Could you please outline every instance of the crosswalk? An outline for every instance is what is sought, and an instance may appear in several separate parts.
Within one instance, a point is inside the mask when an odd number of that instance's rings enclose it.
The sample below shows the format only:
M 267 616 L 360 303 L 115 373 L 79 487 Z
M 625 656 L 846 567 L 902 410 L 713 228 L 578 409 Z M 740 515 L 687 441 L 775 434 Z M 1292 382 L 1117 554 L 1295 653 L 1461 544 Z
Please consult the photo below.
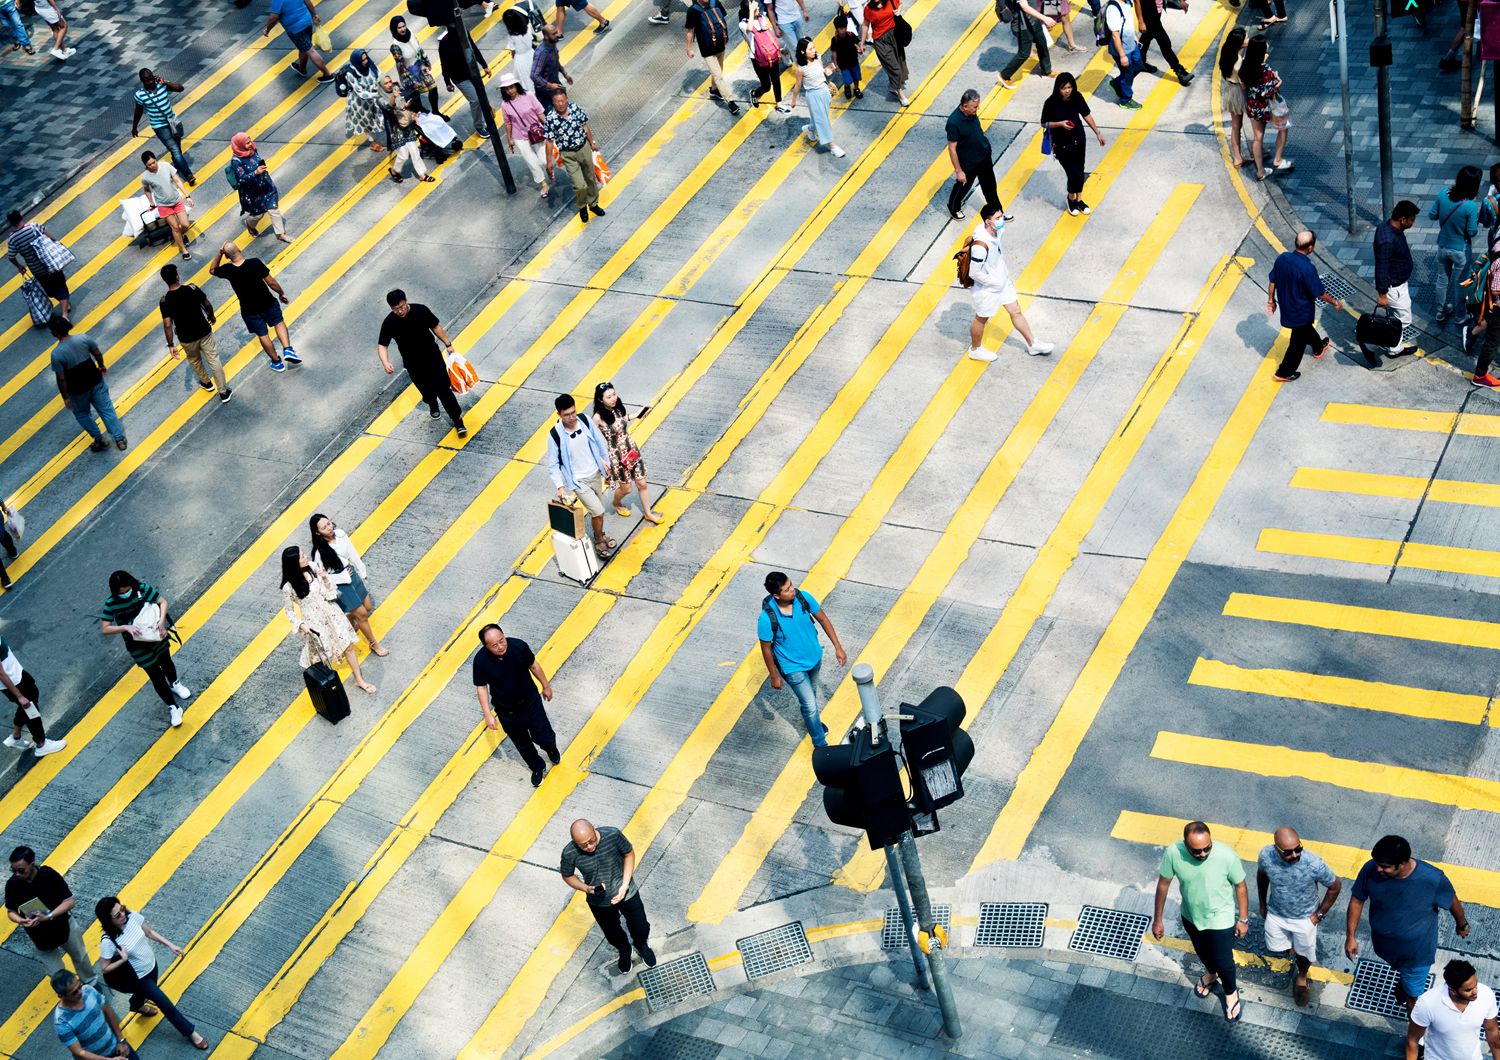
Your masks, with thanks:
M 290 56 L 257 40 L 180 101 L 201 175 L 199 231 L 232 228 L 235 199 L 212 181 L 234 130 L 264 141 L 297 240 L 268 262 L 295 295 L 287 316 L 310 363 L 271 388 L 252 339 L 225 362 L 254 415 L 222 427 L 204 395 L 174 393 L 179 367 L 157 349 L 153 278 L 170 251 L 138 252 L 105 230 L 133 153 L 116 150 L 39 215 L 89 256 L 74 278 L 87 295 L 80 324 L 104 345 L 133 445 L 96 467 L 47 386 L 47 351 L 18 319 L 3 335 L 20 366 L 0 389 L 0 474 L 33 526 L 0 609 L 6 636 L 52 644 L 90 621 L 97 569 L 120 565 L 109 543 L 124 540 L 177 603 L 181 666 L 197 691 L 181 728 L 159 733 L 135 711 L 149 694 L 138 669 L 58 678 L 91 702 L 69 714 L 68 749 L 20 770 L 0 799 L 0 829 L 36 847 L 85 894 L 112 892 L 188 943 L 161 980 L 216 1040 L 215 1055 L 501 1056 L 546 1042 L 539 1028 L 596 995 L 590 916 L 555 877 L 556 850 L 575 816 L 619 824 L 636 844 L 657 931 L 713 922 L 807 882 L 876 889 L 883 867 L 821 817 L 796 711 L 771 693 L 747 630 L 765 570 L 783 567 L 823 600 L 890 696 L 938 673 L 963 694 L 982 753 L 975 790 L 934 856 L 948 880 L 1051 834 L 1049 804 L 1080 802 L 1068 770 L 1113 717 L 1111 694 L 1180 574 L 1276 396 L 1263 346 L 1246 357 L 1235 323 L 1257 305 L 1240 207 L 1212 187 L 1217 148 L 1182 133 L 1205 106 L 1199 92 L 1152 80 L 1140 112 L 1116 114 L 1099 94 L 1110 64 L 1097 54 L 1075 70 L 1110 140 L 1092 159 L 1089 218 L 1067 217 L 1034 120 L 1046 88 L 1039 76 L 983 96 L 1023 305 L 1059 351 L 1050 361 L 1009 356 L 989 367 L 961 358 L 969 301 L 953 287 L 952 258 L 966 230 L 946 223 L 942 120 L 964 87 L 983 82 L 994 14 L 934 0 L 913 6 L 913 106 L 836 105 L 846 158 L 836 164 L 766 106 L 732 118 L 708 99 L 703 71 L 689 66 L 619 146 L 600 221 L 540 224 L 486 186 L 488 161 L 470 151 L 441 168 L 439 184 L 387 190 L 383 168 L 341 137 L 342 103 L 282 76 Z M 613 521 L 622 549 L 587 588 L 559 580 L 535 516 L 552 392 L 587 393 L 604 378 L 653 410 L 636 432 L 650 456 L 661 526 Z M 375 629 L 393 655 L 366 663 L 381 689 L 336 730 L 323 726 L 298 688 L 275 598 L 274 557 L 323 511 L 335 512 L 371 565 Z M 1490 811 L 1500 782 L 1470 779 L 1451 754 L 1423 764 L 1281 747 L 1259 731 L 1200 732 L 1166 709 L 1159 730 L 1117 749 L 1130 772 L 1193 767 Z M 1487 726 L 1494 715 L 1484 686 L 1199 648 L 1167 698 L 1248 697 L 1456 726 Z M 1009 677 L 1089 576 L 1092 546 L 1145 504 L 1155 544 L 1012 786 L 997 759 Z M 442 315 L 485 379 L 465 413 L 469 437 L 427 429 L 415 392 L 351 382 L 372 366 L 370 308 L 394 284 L 456 295 Z M 479 628 L 492 620 L 530 641 L 554 682 L 562 761 L 533 792 L 499 736 L 478 723 L 466 677 Z M 1492 622 L 1244 582 L 1201 620 L 1493 648 Z M 1396 541 L 1290 522 L 1258 528 L 1257 553 L 1494 577 L 1496 554 L 1443 541 Z M 1329 464 L 1296 469 L 1284 493 L 1494 508 L 1497 485 Z M 572 29 L 562 52 L 586 106 L 610 113 L 605 79 L 681 44 L 630 24 L 642 6 L 616 0 L 611 33 Z M 0 924 L 0 1056 L 47 1052 L 52 997 L 11 923 Z M 1354 429 L 1487 439 L 1500 417 L 1349 403 L 1326 406 L 1324 422 Z M 1096 838 L 1154 844 L 1181 806 L 1105 805 Z M 354 1 L 327 18 L 341 47 L 382 54 L 387 11 Z M 447 227 L 500 230 L 499 268 L 427 251 Z M 221 538 L 186 551 L 193 576 L 172 587 L 178 520 L 148 516 L 162 501 Z M 1180 54 L 1191 67 L 1210 57 L 1232 16 L 1194 11 Z M 858 711 L 852 687 L 826 667 L 823 718 L 841 732 Z M 296 384 L 340 398 L 329 439 L 297 407 Z M 1458 867 L 1466 894 L 1494 894 L 1488 869 Z M 29 624 L 43 591 L 75 612 Z M 475 30 L 483 49 L 503 43 L 498 10 Z M 1358 848 L 1331 831 L 1323 845 L 1349 864 Z M 139 1047 L 158 1023 L 132 1016 L 126 1034 Z M 232 527 L 208 511 L 222 488 Z M 0 297 L 19 316 L 13 281 Z

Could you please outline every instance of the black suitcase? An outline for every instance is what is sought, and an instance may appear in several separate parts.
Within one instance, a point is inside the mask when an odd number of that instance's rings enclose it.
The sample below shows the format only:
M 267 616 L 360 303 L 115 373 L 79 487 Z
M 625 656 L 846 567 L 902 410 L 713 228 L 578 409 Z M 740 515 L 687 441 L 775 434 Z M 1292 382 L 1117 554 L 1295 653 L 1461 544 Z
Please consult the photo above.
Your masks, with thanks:
M 338 674 L 324 663 L 315 663 L 304 670 L 305 683 L 313 706 L 317 713 L 335 725 L 350 714 L 350 706 L 346 691 Z
M 1403 330 L 1403 324 L 1389 307 L 1376 305 L 1370 312 L 1361 315 L 1356 326 L 1356 338 L 1362 349 L 1368 347 L 1395 348 L 1401 345 Z

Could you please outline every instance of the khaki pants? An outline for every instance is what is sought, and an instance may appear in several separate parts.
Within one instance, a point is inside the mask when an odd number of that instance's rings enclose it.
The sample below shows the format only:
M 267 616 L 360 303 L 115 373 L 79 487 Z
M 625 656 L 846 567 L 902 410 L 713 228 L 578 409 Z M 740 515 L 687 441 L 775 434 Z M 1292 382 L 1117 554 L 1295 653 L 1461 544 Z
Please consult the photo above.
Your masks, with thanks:
M 563 166 L 568 175 L 573 187 L 577 208 L 582 209 L 599 204 L 599 187 L 595 176 L 592 150 L 587 143 L 578 148 L 570 151 L 559 151 Z
M 248 230 L 259 225 L 262 220 L 269 217 L 274 232 L 279 235 L 285 236 L 285 229 L 283 216 L 279 209 L 272 209 L 260 214 L 242 214 L 241 216 Z
M 712 83 L 726 101 L 731 100 L 732 96 L 724 75 L 723 64 L 723 52 L 717 54 L 703 56 L 703 60 L 709 71 Z
M 211 382 L 221 394 L 228 390 L 227 380 L 218 356 L 216 339 L 210 334 L 199 341 L 180 343 L 190 365 L 201 383 L 207 384 Z
M 64 952 L 71 958 L 75 973 L 86 983 L 96 980 L 98 974 L 88 955 L 81 933 L 70 921 L 68 938 L 63 945 L 51 950 L 37 950 L 38 956 L 49 975 L 64 968 L 62 957 Z

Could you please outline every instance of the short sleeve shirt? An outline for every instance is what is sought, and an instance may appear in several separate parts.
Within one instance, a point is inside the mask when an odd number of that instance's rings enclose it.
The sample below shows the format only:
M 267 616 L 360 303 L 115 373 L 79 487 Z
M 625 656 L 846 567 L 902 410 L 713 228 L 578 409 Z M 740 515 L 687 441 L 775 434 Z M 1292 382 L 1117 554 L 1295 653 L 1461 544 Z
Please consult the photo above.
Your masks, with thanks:
M 39 900 L 50 911 L 72 896 L 72 892 L 61 875 L 46 865 L 41 865 L 32 879 L 26 882 L 13 875 L 8 878 L 5 887 L 5 906 L 11 912 L 19 912 L 21 906 L 34 899 Z M 54 950 L 66 943 L 69 933 L 69 917 L 64 915 L 25 930 L 38 950 Z
M 1438 912 L 1451 907 L 1456 894 L 1447 876 L 1431 864 L 1418 860 L 1412 872 L 1403 879 L 1387 879 L 1380 876 L 1372 859 L 1362 867 L 1352 887 L 1352 897 L 1368 904 L 1371 936 L 1377 955 L 1397 970 L 1431 965 L 1435 957 L 1438 935 Z
M 475 687 L 488 686 L 492 707 L 497 713 L 510 714 L 540 702 L 540 694 L 529 668 L 535 663 L 535 656 L 527 643 L 515 637 L 507 637 L 506 653 L 498 657 L 482 646 L 473 659 L 472 676 Z
M 1051 142 L 1056 146 L 1068 146 L 1082 144 L 1084 140 L 1085 119 L 1091 112 L 1088 104 L 1081 91 L 1075 90 L 1069 98 L 1064 99 L 1059 96 L 1051 96 L 1044 103 L 1040 119 L 1044 123 L 1071 121 L 1075 127 L 1071 129 L 1053 128 L 1049 130 Z
M 1440 980 L 1417 999 L 1410 1017 L 1416 1025 L 1427 1029 L 1425 1040 L 1425 1054 L 1428 1060 L 1480 1060 L 1483 1055 L 1481 1030 L 1485 1020 L 1497 1018 L 1497 1003 L 1493 989 L 1482 983 L 1478 984 L 1478 996 L 1460 1012 L 1449 994 L 1447 984 Z
M 1168 879 L 1176 878 L 1179 883 L 1182 915 L 1198 929 L 1215 930 L 1232 928 L 1237 920 L 1235 889 L 1245 878 L 1243 865 L 1234 850 L 1225 843 L 1215 841 L 1207 858 L 1199 862 L 1189 853 L 1183 840 L 1166 847 L 1159 868 L 1159 875 Z
M 587 113 L 577 104 L 570 103 L 566 116 L 557 114 L 555 106 L 547 108 L 543 124 L 544 136 L 555 144 L 560 151 L 572 151 L 580 149 L 588 143 L 588 135 L 585 127 L 589 121 Z
M 312 25 L 312 15 L 307 6 L 305 0 L 272 0 L 270 10 L 279 17 L 283 29 L 289 33 L 305 30 Z
M 275 297 L 264 281 L 271 274 L 264 262 L 257 258 L 246 258 L 238 265 L 222 261 L 214 274 L 229 282 L 240 303 L 241 312 L 245 314 L 257 314 L 269 309 L 274 305 Z
M 163 82 L 158 81 L 152 89 L 148 90 L 143 87 L 136 90 L 133 95 L 134 101 L 142 107 L 143 112 L 152 128 L 166 128 L 177 120 L 170 98 L 170 91 Z
M 1104 8 L 1105 22 L 1108 30 L 1119 33 L 1127 55 L 1138 48 L 1135 20 L 1131 4 L 1125 0 L 1107 0 Z
M 381 326 L 378 344 L 387 347 L 393 342 L 397 345 L 404 363 L 409 367 L 413 365 L 427 366 L 438 357 L 438 346 L 432 330 L 441 323 L 426 305 L 411 303 L 405 317 L 401 317 L 393 312 L 387 314 Z
M 806 672 L 821 663 L 823 650 L 813 617 L 822 610 L 819 601 L 809 593 L 801 592 L 793 599 L 791 616 L 777 609 L 777 628 L 773 630 L 771 618 L 763 604 L 757 623 L 757 633 L 759 640 L 770 643 L 779 668 L 783 674 Z M 768 605 L 772 608 L 779 608 L 773 599 Z M 806 608 L 802 601 L 802 595 L 810 602 Z
M 1306 849 L 1295 862 L 1288 862 L 1279 855 L 1273 843 L 1260 850 L 1257 862 L 1258 868 L 1269 880 L 1267 911 L 1277 916 L 1294 920 L 1309 917 L 1319 904 L 1319 887 L 1331 887 L 1337 880 L 1336 875 L 1318 855 Z
M 1278 256 L 1269 275 L 1270 282 L 1275 284 L 1281 324 L 1289 328 L 1312 324 L 1315 318 L 1315 302 L 1326 290 L 1315 265 L 1307 255 L 1297 251 L 1287 251 Z
M 584 852 L 570 839 L 562 851 L 559 871 L 564 877 L 578 875 L 586 885 L 602 887 L 600 891 L 586 895 L 588 904 L 595 906 L 609 906 L 614 895 L 618 892 L 624 877 L 624 858 L 634 847 L 620 830 L 608 826 L 598 828 L 599 841 L 593 852 Z M 633 875 L 625 899 L 633 898 L 639 890 Z
M 196 285 L 186 284 L 167 291 L 159 301 L 162 318 L 172 320 L 176 339 L 182 343 L 196 342 L 210 334 L 212 329 L 205 312 L 206 298 Z
M 724 51 L 728 40 L 728 26 L 726 12 L 719 0 L 709 0 L 706 5 L 693 0 L 688 5 L 685 16 L 685 28 L 694 34 L 701 55 L 708 56 L 719 55 Z
M 966 170 L 991 161 L 991 147 L 977 115 L 966 115 L 959 109 L 955 109 L 947 119 L 946 130 L 947 142 L 954 144 L 960 167 Z
M 154 951 L 144 931 L 145 921 L 139 912 L 132 911 L 127 916 L 126 923 L 117 940 L 106 934 L 100 934 L 99 953 L 102 961 L 114 960 L 123 948 L 130 966 L 138 977 L 148 976 L 156 967 L 157 963 Z
M 85 984 L 82 988 L 82 1009 L 74 1010 L 58 1005 L 54 1011 L 54 1028 L 62 1045 L 69 1048 L 76 1043 L 86 1051 L 103 1056 L 114 1056 L 119 1043 L 104 1014 L 105 1001 L 102 994 L 92 986 Z
M 151 192 L 155 205 L 162 207 L 171 207 L 182 201 L 182 196 L 172 180 L 172 172 L 167 165 L 159 162 L 157 171 L 143 170 L 141 179 L 143 187 Z
M 102 353 L 96 343 L 87 334 L 73 333 L 57 342 L 51 354 L 52 371 L 63 375 L 70 395 L 86 393 L 94 388 L 102 378 L 97 369 L 97 357 L 102 359 Z

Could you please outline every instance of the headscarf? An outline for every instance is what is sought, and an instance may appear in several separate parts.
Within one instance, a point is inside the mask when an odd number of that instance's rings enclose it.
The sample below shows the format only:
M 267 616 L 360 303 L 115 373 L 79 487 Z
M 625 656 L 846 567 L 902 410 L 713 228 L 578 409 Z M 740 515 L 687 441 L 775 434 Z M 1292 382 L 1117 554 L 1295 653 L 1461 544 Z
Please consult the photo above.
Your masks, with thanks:
M 256 152 L 256 145 L 249 137 L 247 133 L 241 132 L 235 134 L 231 140 L 232 153 L 238 158 L 248 158 Z
M 390 24 L 390 30 L 395 43 L 391 47 L 398 53 L 403 64 L 409 67 L 416 62 L 419 53 L 419 49 L 403 16 L 392 17 Z M 399 23 L 402 29 L 401 33 L 396 32 Z
M 366 51 L 364 50 L 355 50 L 351 56 L 351 65 L 359 75 L 367 75 L 372 72 L 373 66 Z
M 405 44 L 411 40 L 411 32 L 404 16 L 396 15 L 391 18 L 389 25 L 390 31 L 394 39 Z

